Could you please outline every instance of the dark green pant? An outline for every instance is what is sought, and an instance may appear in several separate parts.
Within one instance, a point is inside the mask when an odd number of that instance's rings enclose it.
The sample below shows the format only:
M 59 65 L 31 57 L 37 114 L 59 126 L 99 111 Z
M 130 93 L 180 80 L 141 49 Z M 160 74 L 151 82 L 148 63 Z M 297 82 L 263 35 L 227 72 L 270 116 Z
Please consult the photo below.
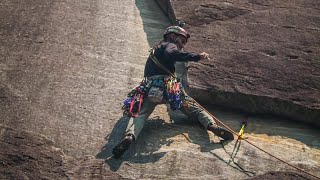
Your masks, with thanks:
M 160 103 L 156 103 L 152 102 L 146 98 L 144 102 L 138 117 L 136 118 L 131 117 L 128 124 L 126 131 L 126 134 L 130 134 L 134 135 L 135 139 L 137 139 L 144 125 L 145 121 L 150 115 L 158 104 L 164 104 L 168 101 L 164 101 Z M 188 106 L 182 106 L 179 110 L 189 117 L 190 118 L 198 120 L 206 129 L 210 124 L 215 124 L 215 122 L 212 117 L 195 103 L 194 103 L 192 98 L 188 97 L 187 96 L 187 100 Z

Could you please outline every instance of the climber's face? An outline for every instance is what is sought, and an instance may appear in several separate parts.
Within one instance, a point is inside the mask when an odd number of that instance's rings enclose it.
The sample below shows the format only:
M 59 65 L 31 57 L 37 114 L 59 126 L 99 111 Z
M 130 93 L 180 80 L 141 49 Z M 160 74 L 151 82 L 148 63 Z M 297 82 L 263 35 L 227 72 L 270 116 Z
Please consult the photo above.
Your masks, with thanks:
M 187 42 L 187 40 L 184 36 L 180 35 L 176 37 L 175 43 L 180 51 L 181 50 L 182 50 L 186 44 Z
M 171 42 L 177 45 L 178 49 L 181 50 L 183 49 L 187 42 L 187 38 L 182 35 L 177 34 L 173 33 L 171 33 L 166 36 L 165 37 L 165 41 L 170 42 Z

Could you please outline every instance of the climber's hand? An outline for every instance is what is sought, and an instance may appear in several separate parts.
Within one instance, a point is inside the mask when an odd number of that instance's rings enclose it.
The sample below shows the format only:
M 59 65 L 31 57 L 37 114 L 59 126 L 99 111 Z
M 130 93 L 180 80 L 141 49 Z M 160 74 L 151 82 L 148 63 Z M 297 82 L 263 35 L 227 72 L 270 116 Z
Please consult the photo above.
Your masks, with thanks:
M 209 56 L 210 55 L 205 52 L 203 52 L 199 54 L 200 56 L 200 60 L 206 59 L 210 60 Z

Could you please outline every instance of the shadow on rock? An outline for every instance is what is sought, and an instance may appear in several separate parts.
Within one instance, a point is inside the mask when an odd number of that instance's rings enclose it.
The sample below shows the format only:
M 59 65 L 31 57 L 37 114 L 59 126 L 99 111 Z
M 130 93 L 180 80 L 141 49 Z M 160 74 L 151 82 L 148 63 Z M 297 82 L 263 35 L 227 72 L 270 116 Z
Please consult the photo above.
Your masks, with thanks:
M 120 118 L 115 125 L 111 133 L 106 136 L 105 139 L 107 142 L 107 144 L 102 147 L 100 152 L 96 155 L 96 158 L 101 159 L 106 159 L 112 156 L 112 149 L 123 139 L 125 131 L 127 127 L 128 121 L 129 123 L 129 118 L 124 116 Z
M 128 117 L 121 117 L 114 127 L 110 135 L 106 136 L 107 143 L 95 157 L 99 159 L 105 159 L 107 163 L 112 171 L 117 171 L 121 166 L 123 161 L 142 164 L 149 163 L 153 163 L 165 156 L 166 152 L 171 150 L 163 150 L 162 147 L 167 147 L 164 149 L 175 149 L 178 143 L 183 143 L 178 148 L 183 148 L 183 144 L 188 143 L 192 143 L 198 145 L 198 149 L 202 152 L 209 152 L 217 148 L 222 148 L 221 142 L 212 143 L 208 134 L 205 129 L 200 129 L 196 123 L 185 118 L 182 119 L 173 123 L 168 123 L 159 117 L 155 117 L 147 120 L 143 129 L 137 140 L 121 158 L 117 159 L 112 156 L 112 150 L 123 138 L 129 119 Z M 174 142 L 176 146 L 171 146 Z M 223 143 L 226 144 L 231 141 L 225 142 Z M 172 140 L 176 138 L 178 140 Z

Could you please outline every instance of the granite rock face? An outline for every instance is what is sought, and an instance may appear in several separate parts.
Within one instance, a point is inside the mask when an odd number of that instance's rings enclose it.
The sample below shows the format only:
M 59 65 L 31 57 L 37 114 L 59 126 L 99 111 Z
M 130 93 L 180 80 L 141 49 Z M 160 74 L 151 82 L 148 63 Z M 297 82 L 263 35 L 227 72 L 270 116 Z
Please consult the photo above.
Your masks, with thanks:
M 53 142 L 41 135 L 24 131 L 21 131 L 4 126 L 0 125 L 0 145 L 1 149 L 0 154 L 0 179 L 69 179 L 64 166 L 63 157 L 63 153 L 60 148 L 55 147 Z
M 128 117 L 122 117 L 121 103 L 129 91 L 142 80 L 145 61 L 148 55 L 149 48 L 159 41 L 165 28 L 171 23 L 161 11 L 154 1 L 148 0 L 103 0 L 91 1 L 65 0 L 42 1 L 0 0 L 0 19 L 0 179 L 169 179 L 238 179 L 267 177 L 275 179 L 297 177 L 305 179 L 313 178 L 298 172 L 246 143 L 242 141 L 223 141 L 213 134 L 199 127 L 198 123 L 162 105 L 158 106 L 148 119 L 139 138 L 121 159 L 112 158 L 111 150 L 122 138 L 128 123 Z M 245 137 L 257 146 L 314 175 L 320 177 L 320 143 L 319 138 L 320 134 L 319 129 L 302 124 L 264 117 L 247 116 L 230 111 L 221 111 L 211 106 L 205 107 L 234 130 L 240 130 L 239 121 L 246 117 L 250 120 L 245 130 Z M 242 17 L 251 13 L 244 8 L 227 7 L 224 14 L 217 16 L 221 21 L 235 16 Z M 191 64 L 190 83 L 196 71 L 195 64 Z M 204 4 L 201 8 L 210 7 L 220 12 L 219 6 Z M 207 89 L 203 93 L 203 99 L 208 96 Z M 196 93 L 189 94 L 193 96 L 201 91 L 198 87 Z M 167 9 L 175 10 L 168 3 Z M 200 12 L 201 17 L 208 12 Z M 198 67 L 207 65 L 203 62 Z M 199 47 L 191 45 L 190 49 Z
M 301 0 L 293 1 L 265 0 L 227 1 L 223 0 L 211 1 L 199 0 L 201 1 L 157 0 L 164 11 L 168 13 L 170 18 L 180 19 L 186 22 L 185 28 L 191 33 L 191 38 L 186 50 L 197 52 L 207 51 L 212 60 L 199 63 L 190 63 L 188 82 L 192 93 L 202 102 L 238 109 L 251 113 L 263 113 L 274 114 L 309 123 L 320 125 L 320 56 L 320 2 L 316 0 Z

